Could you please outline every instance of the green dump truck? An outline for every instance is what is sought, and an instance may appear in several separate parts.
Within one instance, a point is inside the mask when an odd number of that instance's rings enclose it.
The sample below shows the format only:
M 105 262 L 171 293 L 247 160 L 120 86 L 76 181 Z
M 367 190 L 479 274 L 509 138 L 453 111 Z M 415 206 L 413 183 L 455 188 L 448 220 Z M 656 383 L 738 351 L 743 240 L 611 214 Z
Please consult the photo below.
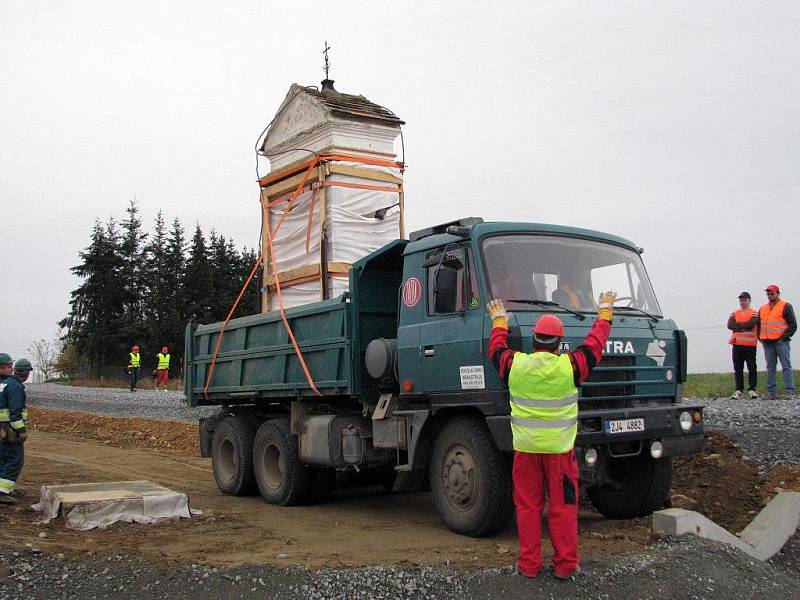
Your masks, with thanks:
M 680 404 L 687 367 L 686 335 L 661 312 L 641 259 L 642 250 L 628 240 L 596 231 L 544 224 L 492 222 L 469 218 L 419 231 L 376 250 L 351 266 L 348 292 L 336 298 L 286 310 L 286 316 L 319 393 L 310 386 L 279 311 L 233 319 L 227 325 L 207 390 L 206 382 L 222 323 L 187 325 L 185 392 L 190 406 L 220 405 L 218 415 L 200 420 L 201 455 L 211 458 L 216 482 L 223 492 L 239 496 L 259 491 L 269 503 L 283 505 L 310 503 L 329 494 L 339 471 L 366 470 L 389 485 L 400 471 L 426 473 L 438 511 L 449 530 L 480 537 L 501 531 L 513 513 L 510 467 L 512 454 L 508 393 L 485 353 L 492 326 L 484 305 L 490 298 L 502 297 L 511 313 L 509 345 L 530 352 L 533 324 L 545 313 L 559 314 L 566 326 L 562 349 L 578 347 L 597 313 L 592 304 L 573 309 L 558 301 L 559 282 L 567 279 L 590 298 L 607 289 L 618 291 L 613 329 L 600 364 L 580 389 L 577 448 L 582 484 L 597 511 L 610 518 L 640 517 L 664 506 L 670 490 L 672 456 L 700 451 L 703 440 L 703 406 Z

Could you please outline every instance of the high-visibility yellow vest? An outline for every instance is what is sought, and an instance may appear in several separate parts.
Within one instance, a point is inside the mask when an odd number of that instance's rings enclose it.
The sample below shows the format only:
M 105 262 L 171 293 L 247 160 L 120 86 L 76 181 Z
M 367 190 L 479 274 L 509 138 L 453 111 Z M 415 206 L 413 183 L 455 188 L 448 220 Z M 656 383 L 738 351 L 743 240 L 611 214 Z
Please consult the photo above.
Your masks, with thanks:
M 752 329 L 741 332 L 732 332 L 730 343 L 734 345 L 747 346 L 757 346 L 757 329 L 755 325 Z M 746 309 L 739 309 L 733 312 L 734 319 L 739 325 L 746 323 L 756 315 L 756 311 L 751 308 Z
M 549 454 L 565 453 L 572 449 L 577 434 L 578 392 L 575 386 L 572 366 L 568 354 L 557 355 L 547 352 L 535 352 L 531 354 L 515 353 L 509 376 L 511 423 L 514 449 L 521 452 Z
M 759 311 L 760 329 L 760 333 L 759 338 L 763 341 L 775 341 L 780 340 L 788 329 L 788 324 L 783 315 L 784 307 L 786 303 L 779 299 L 772 307 L 769 303 L 762 306 Z
M 140 366 L 140 354 L 131 352 L 130 354 L 129 352 L 129 365 L 127 366 L 137 368 Z
M 165 354 L 159 353 L 157 354 L 158 364 L 157 369 L 162 370 L 169 369 L 170 359 L 170 353 Z

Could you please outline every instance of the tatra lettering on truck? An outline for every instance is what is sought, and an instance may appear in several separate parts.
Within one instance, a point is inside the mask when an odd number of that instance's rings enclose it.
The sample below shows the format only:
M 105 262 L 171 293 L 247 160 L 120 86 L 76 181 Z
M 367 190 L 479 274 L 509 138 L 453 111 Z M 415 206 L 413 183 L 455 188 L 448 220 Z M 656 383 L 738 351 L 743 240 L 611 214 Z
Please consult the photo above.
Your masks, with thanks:
M 530 352 L 533 325 L 545 313 L 559 314 L 565 324 L 565 347 L 577 347 L 587 333 L 596 312 L 595 300 L 601 290 L 617 290 L 612 337 L 603 359 L 580 389 L 576 450 L 584 486 L 593 505 L 608 518 L 640 517 L 664 506 L 670 490 L 672 456 L 700 451 L 703 441 L 703 406 L 681 403 L 687 363 L 686 335 L 661 311 L 636 244 L 598 231 L 544 224 L 488 222 L 471 217 L 419 231 L 384 246 L 351 265 L 348 292 L 322 302 L 230 320 L 214 360 L 222 323 L 187 325 L 186 394 L 190 405 L 219 405 L 219 415 L 200 421 L 201 455 L 211 458 L 216 483 L 225 494 L 246 494 L 258 490 L 267 502 L 283 505 L 309 503 L 325 497 L 335 484 L 337 471 L 355 470 L 371 472 L 389 487 L 399 472 L 415 472 L 427 475 L 436 508 L 449 530 L 480 537 L 501 531 L 513 514 L 511 474 L 512 445 L 508 391 L 485 355 L 492 325 L 484 307 L 490 298 L 502 298 L 509 311 L 509 345 Z M 284 316 L 305 359 L 301 364 L 284 324 Z M 314 380 L 313 388 L 305 373 L 304 365 Z

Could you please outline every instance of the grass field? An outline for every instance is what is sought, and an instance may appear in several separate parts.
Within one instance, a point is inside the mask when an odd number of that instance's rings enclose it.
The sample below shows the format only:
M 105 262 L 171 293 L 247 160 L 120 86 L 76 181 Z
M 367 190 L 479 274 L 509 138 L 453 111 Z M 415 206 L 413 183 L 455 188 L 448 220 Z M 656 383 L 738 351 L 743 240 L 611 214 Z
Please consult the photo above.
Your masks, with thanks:
M 734 373 L 711 373 L 689 374 L 685 386 L 684 395 L 688 397 L 729 397 L 735 390 Z M 766 395 L 766 371 L 758 371 L 758 391 L 760 395 Z M 777 383 L 777 393 L 782 394 L 784 389 L 781 373 L 779 369 L 776 375 Z M 800 371 L 794 370 L 794 379 L 796 383 L 800 383 Z M 747 374 L 745 370 L 745 388 L 747 385 Z

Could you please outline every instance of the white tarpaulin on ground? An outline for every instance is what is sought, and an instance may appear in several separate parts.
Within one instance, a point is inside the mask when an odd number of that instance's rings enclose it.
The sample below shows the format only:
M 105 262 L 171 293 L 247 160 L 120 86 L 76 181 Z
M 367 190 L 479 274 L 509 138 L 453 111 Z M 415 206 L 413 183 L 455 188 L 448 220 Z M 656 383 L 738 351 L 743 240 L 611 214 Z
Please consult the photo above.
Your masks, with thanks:
M 104 528 L 119 521 L 150 524 L 168 520 L 191 517 L 187 495 L 164 487 L 149 481 L 112 482 L 42 486 L 40 493 L 40 501 L 30 508 L 42 513 L 40 522 L 45 524 L 58 517 L 62 513 L 67 527 L 83 531 L 98 528 Z

